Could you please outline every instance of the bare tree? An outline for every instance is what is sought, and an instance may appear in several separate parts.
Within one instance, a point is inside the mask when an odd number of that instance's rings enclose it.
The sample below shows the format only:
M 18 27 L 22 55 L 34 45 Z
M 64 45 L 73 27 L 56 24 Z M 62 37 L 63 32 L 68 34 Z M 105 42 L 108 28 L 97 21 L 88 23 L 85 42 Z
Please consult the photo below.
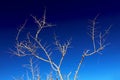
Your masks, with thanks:
M 63 62 L 65 56 L 71 43 L 71 40 L 69 40 L 64 43 L 60 43 L 60 42 L 55 35 L 55 45 L 61 54 L 61 57 L 58 64 L 54 61 L 52 60 L 51 55 L 53 53 L 50 48 L 46 45 L 42 44 L 41 39 L 39 37 L 40 32 L 44 29 L 49 27 L 54 26 L 46 22 L 46 9 L 42 18 L 43 19 L 37 19 L 37 17 L 33 16 L 32 17 L 34 20 L 38 27 L 37 32 L 36 30 L 35 35 L 30 34 L 32 33 L 27 33 L 27 40 L 20 41 L 22 40 L 18 39 L 20 38 L 20 34 L 24 27 L 25 27 L 26 21 L 25 22 L 18 31 L 16 38 L 16 51 L 13 51 L 13 55 L 14 54 L 20 57 L 23 56 L 32 56 L 47 63 L 49 63 L 53 71 L 57 72 L 59 76 L 59 78 L 60 80 L 64 80 L 61 69 L 61 66 Z M 97 35 L 95 34 L 96 26 L 96 21 L 98 16 L 97 16 L 92 20 L 91 21 L 91 25 L 90 34 L 93 46 L 93 51 L 88 50 L 90 49 L 84 51 L 82 55 L 82 57 L 74 74 L 73 80 L 77 80 L 78 73 L 83 62 L 86 57 L 91 56 L 94 54 L 98 53 L 103 50 L 106 46 L 106 44 L 104 44 L 104 39 L 105 35 L 107 35 L 110 28 L 110 26 L 104 33 L 100 32 L 99 35 Z M 31 79 L 28 77 L 29 79 L 28 80 L 40 80 L 40 78 L 35 78 L 35 72 L 33 71 L 37 70 L 33 68 L 32 63 L 33 65 L 32 59 L 30 59 L 30 63 L 29 67 L 27 66 L 30 70 L 32 74 L 32 79 Z M 41 49 L 44 53 L 46 57 L 47 58 L 42 57 L 37 51 L 39 49 Z M 70 76 L 71 72 L 69 74 L 68 72 L 67 79 L 65 80 L 70 80 Z M 97 41 L 96 36 L 99 36 L 99 42 L 97 45 Z M 50 78 L 49 80 L 53 80 L 54 79 Z M 99 47 L 96 46 L 99 45 Z M 38 76 L 40 77 L 40 75 Z M 48 76 L 50 77 L 52 76 Z

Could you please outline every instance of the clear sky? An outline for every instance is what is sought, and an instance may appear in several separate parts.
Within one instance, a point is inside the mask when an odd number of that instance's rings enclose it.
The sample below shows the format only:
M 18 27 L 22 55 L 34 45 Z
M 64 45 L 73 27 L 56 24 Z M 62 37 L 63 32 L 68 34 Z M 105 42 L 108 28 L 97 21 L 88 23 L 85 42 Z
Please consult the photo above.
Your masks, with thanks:
M 104 54 L 100 55 L 94 55 L 86 59 L 83 64 L 79 73 L 79 76 L 81 80 L 120 80 L 120 50 L 119 52 L 120 46 L 120 4 L 119 0 L 3 0 L 5 1 L 0 1 L 0 80 L 12 80 L 13 75 L 14 76 L 19 77 L 27 70 L 22 67 L 22 65 L 28 63 L 28 58 L 22 58 L 12 55 L 9 53 L 9 49 L 13 48 L 15 44 L 15 38 L 17 33 L 17 29 L 20 25 L 24 23 L 25 19 L 29 19 L 26 31 L 31 27 L 33 31 L 36 30 L 32 27 L 35 26 L 34 22 L 30 16 L 31 14 L 40 18 L 42 16 L 44 9 L 45 6 L 46 8 L 47 14 L 47 18 L 48 22 L 55 24 L 57 26 L 47 29 L 48 30 L 44 29 L 45 33 L 43 33 L 42 38 L 44 40 L 49 42 L 50 40 L 54 38 L 52 36 L 55 31 L 57 35 L 58 35 L 60 40 L 66 40 L 72 37 L 72 41 L 71 48 L 69 49 L 67 54 L 63 63 L 62 72 L 64 74 L 68 73 L 69 71 L 74 72 L 74 71 L 77 66 L 76 64 L 78 63 L 81 57 L 83 50 L 91 48 L 91 41 L 89 35 L 87 35 L 88 27 L 89 23 L 89 19 L 93 19 L 97 14 L 101 14 L 98 18 L 98 31 L 106 29 L 109 25 L 113 25 L 107 37 L 107 41 L 111 44 L 105 48 L 102 52 Z M 40 73 L 44 73 L 41 75 L 44 76 L 50 71 L 46 70 L 46 66 L 48 66 L 48 64 L 40 61 L 40 69 L 41 69 Z M 57 61 L 56 57 L 54 61 Z M 50 34 L 50 36 L 47 35 Z

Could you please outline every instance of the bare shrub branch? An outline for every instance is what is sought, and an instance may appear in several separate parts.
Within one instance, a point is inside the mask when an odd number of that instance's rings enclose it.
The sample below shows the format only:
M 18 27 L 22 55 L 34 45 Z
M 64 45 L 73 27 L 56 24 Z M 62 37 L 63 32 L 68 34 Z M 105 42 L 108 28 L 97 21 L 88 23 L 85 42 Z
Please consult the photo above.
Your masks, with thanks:
M 35 58 L 45 62 L 49 64 L 53 71 L 55 71 L 58 75 L 60 80 L 64 80 L 61 69 L 63 62 L 64 59 L 66 54 L 67 54 L 68 49 L 71 44 L 71 40 L 65 41 L 67 42 L 61 43 L 57 38 L 55 34 L 55 46 L 56 46 L 58 51 L 62 54 L 60 54 L 59 62 L 57 63 L 52 59 L 51 55 L 53 52 L 49 46 L 45 43 L 44 44 L 42 43 L 40 37 L 39 39 L 39 35 L 43 29 L 49 27 L 53 26 L 55 25 L 48 24 L 46 21 L 46 9 L 42 18 L 43 19 L 39 19 L 36 17 L 31 15 L 37 25 L 38 28 L 37 29 L 35 33 L 35 35 L 31 35 L 30 33 L 27 33 L 27 40 L 23 40 L 23 41 L 18 40 L 20 36 L 19 36 L 24 27 L 26 23 L 26 20 L 25 22 L 18 31 L 16 38 L 16 47 L 15 45 L 16 50 L 12 50 L 13 54 L 18 56 L 20 57 L 24 56 L 28 56 L 32 57 L 31 56 Z M 73 78 L 73 80 L 77 80 L 77 77 L 80 69 L 83 62 L 86 57 L 91 56 L 95 54 L 100 53 L 100 51 L 101 51 L 108 45 L 104 44 L 105 40 L 104 39 L 105 37 L 108 33 L 111 27 L 111 25 L 107 30 L 106 29 L 104 33 L 100 32 L 99 35 L 96 34 L 96 22 L 98 15 L 92 20 L 91 21 L 90 30 L 89 34 L 91 38 L 92 42 L 92 46 L 93 50 L 88 49 L 88 50 L 83 51 L 82 56 L 80 62 L 79 62 L 76 70 L 75 71 Z M 30 80 L 40 80 L 40 76 L 38 68 L 39 68 L 38 65 L 34 66 L 34 63 L 32 58 L 30 58 L 30 61 L 28 65 L 23 65 L 26 67 L 31 71 L 32 78 L 30 78 L 28 72 L 27 75 L 27 79 Z M 50 74 L 48 78 L 47 76 L 47 80 L 53 80 L 53 78 Z M 71 71 L 67 76 L 67 80 L 70 80 Z M 39 54 L 43 53 L 45 57 L 44 57 Z M 100 36 L 99 37 L 99 41 L 98 38 L 96 40 L 96 36 Z M 98 39 L 98 43 L 96 43 L 97 41 Z M 39 51 L 37 50 L 41 50 L 41 52 Z M 16 78 L 15 80 L 17 80 Z M 58 80 L 57 78 L 56 80 Z
M 25 67 L 30 70 L 32 77 L 31 79 L 28 74 L 27 72 L 27 76 L 28 80 L 40 80 L 39 67 L 37 63 L 37 66 L 35 62 L 33 62 L 33 58 L 30 58 L 29 63 L 29 64 L 22 65 Z
M 107 45 L 108 44 L 103 44 L 104 36 L 107 35 L 111 27 L 111 26 L 102 34 L 100 31 L 99 38 L 99 44 L 96 44 L 97 39 L 95 37 L 95 32 L 96 28 L 95 30 L 96 24 L 96 20 L 98 16 L 98 14 L 92 21 L 91 19 L 92 23 L 91 30 L 90 36 L 91 35 L 93 47 L 93 51 L 87 50 L 84 51 L 82 55 L 82 57 L 75 72 L 74 79 L 75 80 L 77 80 L 77 76 L 81 66 L 85 58 L 86 57 L 91 56 L 97 53 L 101 53 L 99 52 L 102 51 Z M 99 47 L 96 46 L 99 45 Z
M 27 21 L 26 19 L 23 25 L 22 25 L 18 31 L 16 38 L 16 41 L 18 41 L 19 36 L 21 32 L 25 26 L 27 22 Z
M 24 25 L 19 29 L 19 31 L 16 38 L 17 43 L 16 44 L 16 51 L 13 50 L 13 53 L 16 55 L 21 57 L 22 56 L 34 56 L 34 57 L 43 61 L 49 63 L 52 69 L 57 72 L 60 78 L 60 80 L 64 80 L 63 79 L 60 69 L 62 63 L 65 55 L 70 44 L 70 41 L 68 41 L 62 45 L 63 44 L 60 44 L 56 39 L 56 45 L 59 51 L 61 52 L 62 56 L 60 59 L 60 61 L 58 65 L 54 62 L 52 60 L 50 56 L 52 52 L 48 48 L 47 46 L 42 44 L 39 38 L 38 38 L 40 33 L 42 29 L 49 27 L 53 26 L 52 25 L 47 23 L 46 20 L 46 9 L 44 12 L 43 18 L 40 20 L 33 16 L 32 17 L 35 21 L 35 22 L 38 26 L 38 28 L 36 32 L 35 37 L 33 36 L 29 33 L 27 35 L 27 40 L 22 41 L 18 41 L 18 40 L 20 33 L 24 27 L 26 23 L 25 21 Z M 34 79 L 34 74 L 33 70 L 34 71 L 32 67 L 33 67 L 32 64 L 32 59 L 30 59 L 30 68 L 32 75 L 32 79 L 34 80 L 35 78 Z M 38 54 L 40 53 L 37 53 L 37 49 L 41 49 L 44 53 L 47 58 L 42 57 Z

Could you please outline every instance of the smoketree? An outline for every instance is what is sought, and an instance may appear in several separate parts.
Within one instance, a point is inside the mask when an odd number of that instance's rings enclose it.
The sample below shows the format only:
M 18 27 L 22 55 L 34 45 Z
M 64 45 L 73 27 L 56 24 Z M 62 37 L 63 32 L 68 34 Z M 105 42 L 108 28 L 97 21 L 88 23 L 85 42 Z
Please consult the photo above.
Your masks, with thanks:
M 25 22 L 18 31 L 16 38 L 16 42 L 15 51 L 14 49 L 12 53 L 20 57 L 30 56 L 31 57 L 28 65 L 24 66 L 26 67 L 30 70 L 32 77 L 32 78 L 27 75 L 27 80 L 40 80 L 39 68 L 36 64 L 36 66 L 33 66 L 33 59 L 31 58 L 35 58 L 45 62 L 46 63 L 47 63 L 51 66 L 52 70 L 56 72 L 57 73 L 59 77 L 58 79 L 56 78 L 55 80 L 64 80 L 63 75 L 61 70 L 61 66 L 63 62 L 64 58 L 67 53 L 68 50 L 71 43 L 71 40 L 65 41 L 65 43 L 61 43 L 57 38 L 56 35 L 54 36 L 55 42 L 54 42 L 57 49 L 61 54 L 57 54 L 61 56 L 60 60 L 59 58 L 59 63 L 57 63 L 53 60 L 51 56 L 54 56 L 53 51 L 46 45 L 42 43 L 39 35 L 43 29 L 48 28 L 54 26 L 46 22 L 46 11 L 44 11 L 44 16 L 43 14 L 42 19 L 38 19 L 37 17 L 31 15 L 31 16 L 35 22 L 37 27 L 37 29 L 34 36 L 31 32 L 28 32 L 27 35 L 27 39 L 21 40 L 20 37 L 21 32 L 25 26 L 27 22 L 26 20 Z M 65 80 L 70 80 L 70 77 L 71 73 L 75 75 L 72 78 L 72 80 L 76 80 L 78 79 L 77 77 L 80 69 L 83 62 L 86 58 L 87 57 L 91 56 L 98 53 L 104 49 L 107 45 L 105 44 L 105 40 L 104 40 L 109 31 L 109 30 L 111 27 L 111 26 L 106 30 L 103 32 L 98 32 L 100 33 L 96 34 L 96 27 L 97 19 L 98 15 L 92 20 L 90 20 L 90 28 L 89 32 L 88 32 L 92 41 L 93 50 L 84 50 L 82 54 L 82 56 L 78 64 L 75 64 L 79 66 L 77 66 L 75 71 L 73 72 L 68 72 L 67 76 Z M 42 53 L 45 54 L 46 58 L 42 56 L 41 55 L 38 51 L 39 49 L 42 50 Z M 51 74 L 45 79 L 49 80 L 53 80 L 53 78 Z M 62 67 L 64 67 L 63 65 Z M 15 80 L 17 80 L 16 78 Z

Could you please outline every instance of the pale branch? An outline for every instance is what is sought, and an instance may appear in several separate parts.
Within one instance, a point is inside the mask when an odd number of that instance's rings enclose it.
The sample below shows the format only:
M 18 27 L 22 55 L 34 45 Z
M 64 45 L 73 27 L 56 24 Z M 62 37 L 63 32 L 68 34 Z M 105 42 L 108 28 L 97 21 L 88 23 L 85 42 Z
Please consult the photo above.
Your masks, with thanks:
M 20 76 L 22 77 L 17 78 L 13 77 L 13 80 L 24 80 L 24 75 Z
M 65 55 L 67 52 L 67 50 L 71 42 L 70 40 L 66 42 L 63 44 L 60 43 L 58 39 L 57 41 L 57 38 L 55 34 L 54 33 L 55 45 L 56 45 L 58 50 L 61 52 L 62 56 L 59 63 L 59 68 L 60 68 Z
M 45 80 L 54 80 L 53 77 L 52 72 L 51 72 L 47 75 L 47 79 Z
M 108 28 L 109 29 L 106 29 L 104 33 L 101 37 L 102 38 L 104 38 L 109 32 L 112 26 L 111 24 Z
M 29 77 L 28 72 L 27 75 L 28 80 L 39 80 L 40 76 L 38 72 L 39 72 L 38 69 L 39 71 L 39 66 L 34 64 L 37 62 L 34 61 L 33 63 L 33 58 L 30 58 L 29 63 L 29 64 L 22 65 L 25 67 L 29 69 L 32 76 L 32 78 Z
M 102 33 L 100 33 L 99 36 L 99 47 L 102 47 L 103 43 L 102 45 Z
M 27 80 L 31 80 L 28 74 L 28 72 L 26 72 Z
M 26 19 L 23 25 L 22 25 L 18 31 L 16 38 L 16 41 L 18 41 L 19 36 L 21 32 L 25 26 L 27 22 L 27 21 Z
M 48 24 L 46 21 L 46 9 L 44 12 L 43 19 L 41 20 L 37 19 L 36 17 L 31 15 L 32 17 L 35 21 L 35 23 L 39 24 L 38 25 L 38 29 L 36 33 L 36 38 L 37 40 L 38 36 L 43 28 L 54 26 L 55 25 Z
M 30 58 L 30 68 L 32 76 L 32 79 L 34 80 L 35 79 L 35 75 L 34 71 L 32 58 Z
M 98 48 L 97 50 L 90 53 L 86 53 L 85 56 L 86 58 L 86 56 L 90 56 L 99 52 L 103 50 L 105 46 Z
M 63 44 L 60 43 L 59 40 L 57 40 L 56 36 L 55 39 L 55 45 L 56 45 L 58 50 L 61 52 L 62 56 L 65 56 L 66 53 L 68 48 L 69 48 L 70 43 L 71 45 L 71 40 L 67 41 Z
M 39 59 L 45 62 L 49 62 L 50 61 L 41 57 L 36 54 L 31 54 L 38 59 Z
M 77 79 L 77 76 L 82 64 L 85 57 L 85 55 L 88 51 L 88 50 L 84 52 L 83 53 L 82 58 L 81 59 L 75 72 L 74 79 L 75 80 Z
M 36 74 L 37 80 L 41 80 L 40 72 L 37 70 L 36 73 L 37 71 L 37 76 Z M 39 69 L 39 68 L 38 67 L 38 69 Z
M 32 55 L 37 58 L 46 62 L 50 62 L 49 61 L 37 55 L 36 51 L 32 51 L 36 49 L 32 47 L 32 48 L 26 44 L 26 45 L 22 43 L 20 44 L 22 45 L 18 45 L 21 47 L 28 50 L 28 51 L 32 53 L 30 54 L 25 53 L 25 50 L 24 52 L 20 49 L 18 48 L 17 52 L 18 51 L 20 52 L 18 53 L 14 51 L 14 54 L 18 56 L 23 56 Z
M 111 29 L 112 25 L 110 25 L 105 31 L 103 34 L 100 32 L 99 37 L 99 42 L 98 42 L 100 47 L 105 46 L 107 45 L 103 43 L 105 43 L 105 39 L 104 39 L 107 34 L 108 34 L 110 29 Z
M 71 72 L 69 72 L 67 76 L 67 80 L 71 80 L 70 79 Z
M 92 28 L 91 26 L 92 29 L 91 34 L 93 35 L 91 35 L 93 43 L 94 51 L 96 50 L 95 37 L 95 32 L 96 20 L 96 16 L 92 21 Z
M 97 22 L 96 21 L 99 15 L 98 13 L 97 16 L 92 20 L 90 20 L 90 33 L 88 33 L 90 36 L 92 40 L 93 48 L 95 52 L 96 49 L 96 44 L 95 40 L 96 34 L 96 24 Z
M 46 23 L 46 8 L 44 11 L 43 19 L 44 20 L 42 21 L 44 26 Z
M 59 67 L 59 69 L 61 65 L 65 55 L 66 55 L 68 47 L 69 47 L 70 43 L 70 41 L 67 41 L 63 46 L 59 47 L 58 48 L 62 54 L 62 58 L 60 60 Z
M 58 68 L 59 67 L 60 68 L 63 60 L 64 58 L 64 56 L 63 55 L 61 59 L 60 60 Z
M 26 46 L 21 43 L 24 47 L 25 48 L 32 53 L 30 54 L 25 54 L 24 52 L 24 55 L 32 55 L 37 58 L 43 61 L 48 62 L 50 63 L 52 68 L 56 71 L 57 70 L 53 67 L 56 66 L 55 63 L 52 62 L 50 57 L 49 56 L 47 51 L 46 50 L 41 44 L 38 40 L 34 39 L 38 44 L 39 46 L 45 53 L 48 58 L 48 60 L 43 58 L 39 56 L 35 53 L 32 52 L 31 48 Z
M 66 55 L 67 50 L 70 44 L 70 41 L 65 42 L 67 43 L 61 44 L 60 43 L 55 36 L 55 44 L 60 52 L 61 52 L 62 56 L 60 59 L 60 61 L 58 67 L 58 73 L 60 77 L 60 80 L 63 80 L 60 69 L 62 63 L 65 55 Z
M 37 46 L 34 45 L 36 44 L 27 44 L 27 42 L 20 42 L 19 44 L 18 42 L 16 46 L 17 52 L 14 51 L 15 56 L 16 55 L 21 56 L 31 55 L 32 54 L 28 54 L 26 51 L 28 51 L 32 53 L 36 51 L 37 47 Z
M 58 68 L 57 71 L 60 78 L 60 80 L 64 80 L 63 79 L 60 68 Z
M 31 35 L 29 31 L 27 34 L 27 42 L 30 43 L 31 43 L 30 36 Z
M 109 30 L 110 30 L 111 26 L 104 32 L 106 33 L 103 33 L 103 36 L 101 32 L 99 35 L 99 46 L 97 49 L 97 44 L 94 42 L 96 41 L 95 36 L 95 31 L 96 21 L 97 17 L 95 17 L 92 21 L 92 26 L 91 30 L 92 28 L 91 34 L 93 46 L 93 51 L 91 52 L 88 50 L 84 52 L 83 53 L 82 57 L 75 72 L 74 79 L 75 80 L 77 79 L 77 76 L 81 66 L 85 58 L 86 57 L 91 56 L 97 53 L 101 53 L 99 52 L 101 51 L 108 45 L 104 45 L 102 40 L 103 40 L 105 35 L 108 34 Z
M 53 63 L 50 57 L 48 52 L 47 51 L 37 39 L 33 38 L 39 46 L 44 52 L 48 59 L 50 64 L 52 65 L 50 66 L 54 69 L 52 70 L 58 71 L 55 69 L 58 67 L 54 64 Z M 57 67 L 55 68 L 53 67 Z
M 35 21 L 35 23 L 39 24 L 38 25 L 38 29 L 36 33 L 36 36 L 35 36 L 37 40 L 39 34 L 42 29 L 43 26 L 42 25 L 40 21 L 40 19 L 39 21 L 36 17 L 32 16 Z
M 78 73 L 83 62 L 85 58 L 85 57 L 90 56 L 96 53 L 97 53 L 103 49 L 103 47 L 98 48 L 97 50 L 90 53 L 89 52 L 88 54 L 89 50 L 84 51 L 81 59 L 79 63 L 76 71 L 75 70 L 74 80 L 78 79 L 77 78 Z

